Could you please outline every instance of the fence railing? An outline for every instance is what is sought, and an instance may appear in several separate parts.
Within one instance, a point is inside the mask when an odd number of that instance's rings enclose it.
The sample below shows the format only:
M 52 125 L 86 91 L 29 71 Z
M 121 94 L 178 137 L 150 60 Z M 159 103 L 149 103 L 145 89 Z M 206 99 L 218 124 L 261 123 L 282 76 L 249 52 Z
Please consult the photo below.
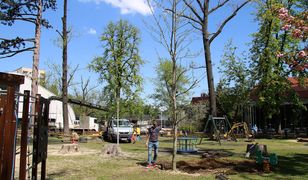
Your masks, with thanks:
M 39 94 L 34 97 L 30 97 L 30 91 L 26 91 L 22 94 L 17 92 L 20 84 L 23 84 L 24 80 L 24 76 L 2 73 L 0 73 L 0 84 L 2 89 L 0 89 L 0 179 L 9 180 L 17 178 L 21 180 L 28 179 L 37 179 L 38 175 L 38 166 L 41 165 L 41 171 L 40 178 L 45 180 L 46 174 L 46 162 L 47 154 L 48 130 L 49 100 L 42 98 Z M 22 117 L 18 119 L 18 113 L 22 111 Z M 32 111 L 31 107 L 35 107 Z

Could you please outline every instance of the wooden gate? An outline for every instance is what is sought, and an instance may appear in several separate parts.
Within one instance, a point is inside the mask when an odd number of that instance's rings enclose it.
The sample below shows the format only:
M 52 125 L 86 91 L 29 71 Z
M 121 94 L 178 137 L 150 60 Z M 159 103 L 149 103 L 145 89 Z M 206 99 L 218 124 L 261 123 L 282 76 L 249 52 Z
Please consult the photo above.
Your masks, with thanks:
M 24 76 L 2 73 L 0 73 L 0 179 L 7 180 L 11 180 L 17 178 L 23 180 L 27 178 L 30 179 L 37 179 L 37 172 L 38 166 L 41 162 L 41 173 L 40 175 L 41 179 L 45 179 L 46 175 L 46 162 L 47 154 L 48 130 L 49 100 L 42 98 L 39 94 L 32 98 L 29 91 L 24 91 L 24 95 L 17 92 L 20 85 L 24 83 Z M 29 114 L 32 102 L 35 104 L 34 114 Z M 21 118 L 17 115 L 22 112 Z M 34 119 L 31 124 L 30 119 Z

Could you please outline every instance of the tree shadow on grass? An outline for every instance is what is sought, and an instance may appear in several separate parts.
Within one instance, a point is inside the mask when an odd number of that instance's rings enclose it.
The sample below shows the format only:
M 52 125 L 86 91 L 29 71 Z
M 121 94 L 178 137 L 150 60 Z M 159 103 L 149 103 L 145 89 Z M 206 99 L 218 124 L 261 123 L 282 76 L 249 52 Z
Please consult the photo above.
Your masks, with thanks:
M 64 175 L 68 173 L 67 172 L 66 170 L 62 170 L 58 171 L 50 173 L 47 174 L 47 178 L 45 179 L 50 180 L 52 180 L 56 178 L 58 178 L 62 176 L 66 176 Z
M 275 169 L 275 170 L 278 174 L 285 175 L 300 175 L 300 176 L 304 175 L 308 175 L 308 154 L 293 154 L 295 155 L 290 157 L 288 156 L 278 156 L 279 163 Z
M 172 143 L 173 141 L 173 139 L 159 139 L 159 142 L 166 143 Z

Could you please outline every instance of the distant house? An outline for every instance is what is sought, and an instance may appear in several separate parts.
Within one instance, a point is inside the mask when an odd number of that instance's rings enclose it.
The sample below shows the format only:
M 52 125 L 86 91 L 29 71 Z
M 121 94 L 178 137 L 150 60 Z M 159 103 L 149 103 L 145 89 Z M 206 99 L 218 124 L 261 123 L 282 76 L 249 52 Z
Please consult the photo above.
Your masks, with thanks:
M 191 101 L 190 106 L 186 108 L 186 112 L 188 121 L 186 123 L 195 128 L 194 131 L 203 131 L 204 129 L 205 124 L 206 120 L 206 117 L 209 111 L 209 100 L 210 100 L 209 96 L 205 93 L 201 93 L 201 95 L 200 96 L 192 97 Z
M 287 128 L 292 129 L 300 128 L 304 129 L 304 128 L 308 129 L 308 111 L 300 110 L 295 110 L 294 105 L 290 102 L 285 102 L 281 104 L 280 109 L 280 113 L 273 116 L 271 120 L 267 121 L 263 113 L 263 110 L 256 105 L 257 97 L 254 95 L 251 96 L 252 101 L 251 106 L 247 108 L 243 113 L 244 117 L 244 120 L 248 122 L 253 125 L 257 125 L 257 127 L 264 129 L 269 128 L 273 128 L 276 130 Z M 291 86 L 300 99 L 308 110 L 308 78 L 305 79 L 304 86 L 302 86 L 296 78 L 288 78 L 291 84 Z
M 201 96 L 199 97 L 192 97 L 191 104 L 192 105 L 196 105 L 205 104 L 209 103 L 209 97 L 210 96 L 206 95 L 206 93 L 201 93 Z

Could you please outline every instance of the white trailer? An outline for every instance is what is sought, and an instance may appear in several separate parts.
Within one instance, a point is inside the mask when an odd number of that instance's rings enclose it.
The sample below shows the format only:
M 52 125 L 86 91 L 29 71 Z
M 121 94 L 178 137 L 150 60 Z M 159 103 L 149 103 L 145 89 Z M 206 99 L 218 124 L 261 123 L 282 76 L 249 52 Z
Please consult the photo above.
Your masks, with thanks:
M 88 116 L 84 116 L 86 117 L 81 117 L 80 119 L 76 119 L 75 122 L 75 126 L 74 130 L 79 130 L 94 131 L 98 132 L 99 130 L 99 124 L 97 122 L 97 118 Z

